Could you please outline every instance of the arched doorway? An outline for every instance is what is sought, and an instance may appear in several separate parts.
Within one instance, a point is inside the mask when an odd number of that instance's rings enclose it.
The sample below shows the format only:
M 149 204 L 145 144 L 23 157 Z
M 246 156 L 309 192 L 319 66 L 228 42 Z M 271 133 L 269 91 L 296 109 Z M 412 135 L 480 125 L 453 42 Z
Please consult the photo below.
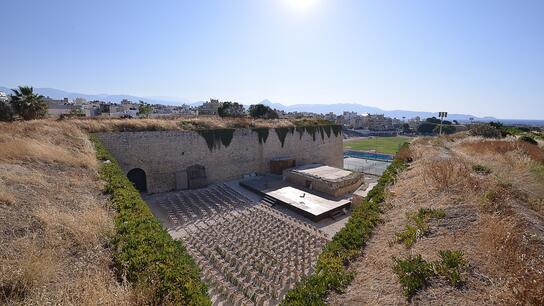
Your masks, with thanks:
M 135 186 L 140 192 L 147 192 L 147 188 L 146 175 L 144 171 L 142 169 L 138 168 L 133 168 L 135 169 L 130 170 L 127 175 L 128 178 Z
M 205 167 L 197 164 L 198 165 L 194 165 L 187 167 L 186 172 L 187 172 L 187 176 L 188 188 L 190 189 L 201 188 L 207 186 L 207 179 Z

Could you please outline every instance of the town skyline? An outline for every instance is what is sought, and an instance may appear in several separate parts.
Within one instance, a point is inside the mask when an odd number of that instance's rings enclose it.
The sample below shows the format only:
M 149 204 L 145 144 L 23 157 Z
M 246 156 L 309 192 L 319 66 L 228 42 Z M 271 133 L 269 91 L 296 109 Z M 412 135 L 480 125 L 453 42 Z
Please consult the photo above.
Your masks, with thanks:
M 265 99 L 258 101 L 235 101 L 231 99 L 218 99 L 214 97 L 192 101 L 187 99 L 183 99 L 174 97 L 146 97 L 127 94 L 94 94 L 71 92 L 53 88 L 40 88 L 34 87 L 37 93 L 55 100 L 62 100 L 66 98 L 71 102 L 80 98 L 90 101 L 94 100 L 99 101 L 113 103 L 119 103 L 124 100 L 134 102 L 143 101 L 152 104 L 157 104 L 167 106 L 187 106 L 196 107 L 212 99 L 216 99 L 222 101 L 227 101 L 238 102 L 247 106 L 254 104 L 264 104 L 276 109 L 288 112 L 302 112 L 320 114 L 334 113 L 340 115 L 345 112 L 355 112 L 361 114 L 383 114 L 393 118 L 416 118 L 414 117 L 429 118 L 438 115 L 439 110 L 426 110 L 399 109 L 391 110 L 383 109 L 378 106 L 374 106 L 361 103 L 319 103 L 313 104 L 309 103 L 289 104 L 284 104 L 280 102 Z M 506 120 L 523 124 L 536 124 L 540 125 L 544 124 L 544 120 L 538 118 L 534 119 L 530 118 L 503 118 L 494 116 L 491 114 L 481 114 L 455 113 L 450 111 L 450 117 L 466 122 L 471 118 L 478 120 L 488 121 L 497 120 Z M 0 92 L 10 95 L 12 88 L 0 85 Z

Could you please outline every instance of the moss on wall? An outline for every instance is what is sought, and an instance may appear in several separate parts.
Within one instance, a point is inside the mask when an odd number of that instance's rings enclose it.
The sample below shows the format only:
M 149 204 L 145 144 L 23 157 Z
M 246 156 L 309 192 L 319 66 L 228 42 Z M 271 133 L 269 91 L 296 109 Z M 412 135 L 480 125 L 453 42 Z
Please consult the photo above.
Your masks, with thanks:
M 208 130 L 197 130 L 196 132 L 204 138 L 210 151 L 213 151 L 213 149 L 219 149 L 221 144 L 226 147 L 228 147 L 232 140 L 235 129 L 210 129 Z
M 325 138 L 325 133 L 329 139 L 331 137 L 331 129 L 336 137 L 341 133 L 342 129 L 341 125 L 311 125 L 292 127 L 285 127 L 275 128 L 275 131 L 280 141 L 283 149 L 287 134 L 289 133 L 294 134 L 295 130 L 299 133 L 299 138 L 301 139 L 305 132 L 312 136 L 314 142 L 316 139 L 316 134 L 320 132 L 323 142 Z M 209 150 L 220 149 L 221 145 L 228 147 L 232 140 L 235 129 L 203 129 L 195 131 L 205 139 Z M 258 134 L 259 144 L 265 144 L 269 135 L 269 128 L 253 128 L 252 131 Z
M 326 134 L 328 138 L 330 138 L 331 132 L 331 125 L 326 125 L 322 127 Z
M 302 137 L 305 131 L 305 128 L 303 127 L 296 127 L 296 130 L 299 134 L 299 139 L 302 139 Z
M 338 137 L 339 133 L 340 135 L 342 131 L 342 126 L 340 125 L 331 125 L 331 127 L 335 136 Z
M 269 135 L 269 129 L 267 128 L 256 128 L 252 129 L 252 131 L 257 133 L 258 134 L 259 144 L 263 144 L 267 142 L 266 141 Z
M 281 143 L 282 148 L 284 147 L 284 143 L 287 135 L 289 132 L 292 134 L 294 133 L 294 128 L 292 127 L 282 127 L 280 128 L 275 128 L 275 131 Z

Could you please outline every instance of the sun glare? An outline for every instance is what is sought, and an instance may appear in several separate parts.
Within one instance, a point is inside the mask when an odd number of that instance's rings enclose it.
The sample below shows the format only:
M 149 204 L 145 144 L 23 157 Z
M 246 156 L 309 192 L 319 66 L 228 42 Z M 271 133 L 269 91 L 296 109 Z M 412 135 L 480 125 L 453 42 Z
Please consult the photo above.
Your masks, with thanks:
M 292 9 L 292 10 L 301 12 L 306 11 L 315 5 L 318 0 L 283 0 L 288 8 Z

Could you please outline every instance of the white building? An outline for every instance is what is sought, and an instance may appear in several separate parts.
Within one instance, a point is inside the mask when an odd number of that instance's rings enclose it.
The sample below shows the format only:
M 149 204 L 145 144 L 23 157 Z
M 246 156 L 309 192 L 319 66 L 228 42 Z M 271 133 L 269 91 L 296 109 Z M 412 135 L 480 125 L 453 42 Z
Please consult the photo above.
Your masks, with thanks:
M 1 91 L 0 92 L 0 102 L 8 102 L 9 100 L 9 99 L 6 93 L 5 93 Z

